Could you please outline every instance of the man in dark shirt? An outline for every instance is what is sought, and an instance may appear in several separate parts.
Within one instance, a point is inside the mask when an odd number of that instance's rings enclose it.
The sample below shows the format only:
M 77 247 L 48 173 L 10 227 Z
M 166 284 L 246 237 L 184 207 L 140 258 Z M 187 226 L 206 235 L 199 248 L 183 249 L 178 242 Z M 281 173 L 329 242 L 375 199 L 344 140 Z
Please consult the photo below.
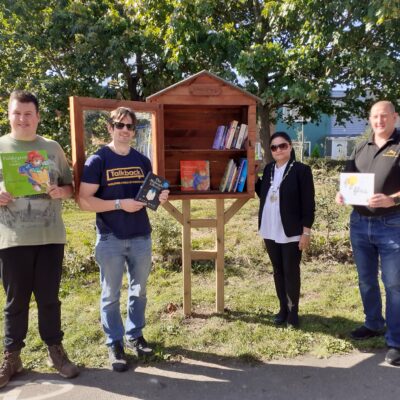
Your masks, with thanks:
M 147 301 L 146 286 L 151 266 L 151 227 L 144 203 L 134 200 L 146 175 L 151 169 L 151 161 L 130 146 L 135 133 L 136 117 L 132 109 L 120 107 L 111 112 L 108 128 L 112 141 L 88 158 L 85 164 L 79 194 L 79 204 L 82 209 L 96 212 L 97 237 L 95 255 L 99 265 L 102 291 L 101 298 L 101 319 L 106 338 L 111 366 L 114 371 L 121 372 L 128 370 L 124 347 L 128 348 L 138 355 L 149 355 L 153 352 L 142 335 L 145 324 L 145 310 Z M 127 316 L 125 326 L 122 321 L 120 306 L 122 280 L 125 270 L 128 276 Z M 161 203 L 166 203 L 169 191 L 163 190 L 159 197 Z
M 346 172 L 375 173 L 374 194 L 369 200 L 368 206 L 354 206 L 350 219 L 350 237 L 359 279 L 359 286 L 365 314 L 365 324 L 351 332 L 351 337 L 357 341 L 384 334 L 385 322 L 382 312 L 382 303 L 378 277 L 380 259 L 381 274 L 386 293 L 386 330 L 385 337 L 388 348 L 385 360 L 392 365 L 400 365 L 400 156 L 400 131 L 395 129 L 397 117 L 393 104 L 387 101 L 379 101 L 372 106 L 370 113 L 370 123 L 373 132 L 369 138 L 357 145 L 346 167 Z M 344 204 L 343 196 L 339 192 L 336 197 L 337 204 Z

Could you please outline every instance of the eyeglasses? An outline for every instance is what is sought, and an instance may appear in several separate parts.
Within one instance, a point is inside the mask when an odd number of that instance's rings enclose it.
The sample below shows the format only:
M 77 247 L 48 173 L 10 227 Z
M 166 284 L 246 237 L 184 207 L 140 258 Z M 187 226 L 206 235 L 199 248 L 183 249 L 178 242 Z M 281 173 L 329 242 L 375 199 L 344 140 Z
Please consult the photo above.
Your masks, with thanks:
M 124 128 L 125 127 L 129 130 L 134 130 L 135 126 L 134 124 L 130 123 L 126 124 L 121 122 L 112 121 L 112 123 L 111 124 L 116 128 L 120 130 Z
M 278 149 L 283 150 L 287 150 L 289 148 L 289 144 L 285 142 L 283 143 L 281 143 L 277 145 L 271 145 L 270 148 L 272 152 L 276 152 Z

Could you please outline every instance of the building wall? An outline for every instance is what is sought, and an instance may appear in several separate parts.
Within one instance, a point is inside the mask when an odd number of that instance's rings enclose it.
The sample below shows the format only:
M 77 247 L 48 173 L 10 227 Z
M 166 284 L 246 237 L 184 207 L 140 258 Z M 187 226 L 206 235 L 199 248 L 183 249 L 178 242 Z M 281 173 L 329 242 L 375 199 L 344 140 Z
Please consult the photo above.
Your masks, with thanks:
M 311 152 L 316 144 L 320 149 L 320 154 L 321 156 L 325 155 L 325 137 L 331 135 L 331 126 L 330 117 L 326 115 L 323 115 L 319 124 L 309 123 L 305 122 L 303 126 L 304 132 L 304 141 L 310 141 L 311 145 L 310 146 Z M 279 119 L 276 125 L 275 131 L 283 131 L 287 132 L 294 141 L 298 140 L 298 132 L 302 130 L 302 125 L 300 122 L 289 125 Z

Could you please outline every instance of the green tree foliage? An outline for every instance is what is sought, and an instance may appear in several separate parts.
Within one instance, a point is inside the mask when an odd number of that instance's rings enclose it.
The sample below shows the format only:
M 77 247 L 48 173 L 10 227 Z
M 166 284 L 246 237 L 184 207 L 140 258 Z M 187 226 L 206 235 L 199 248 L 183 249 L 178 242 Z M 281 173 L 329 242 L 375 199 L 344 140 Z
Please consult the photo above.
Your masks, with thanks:
M 270 129 L 283 105 L 298 110 L 301 116 L 317 121 L 321 113 L 336 114 L 340 122 L 353 115 L 366 116 L 372 97 L 389 99 L 396 102 L 399 97 L 400 45 L 399 0 L 334 0 L 35 0 L 1 0 L 0 8 L 0 93 L 3 116 L 6 109 L 7 94 L 15 87 L 28 88 L 38 93 L 43 103 L 43 130 L 68 145 L 68 95 L 79 95 L 139 100 L 201 69 L 207 69 L 259 96 L 263 100 L 258 109 L 263 147 L 268 150 Z M 345 87 L 345 97 L 332 99 L 332 89 L 338 85 Z M 0 124 L 2 134 L 8 129 L 4 116 Z
M 3 134 L 8 128 L 5 116 L 7 96 L 10 91 L 17 87 L 35 91 L 42 101 L 42 131 L 57 139 L 68 149 L 69 143 L 69 133 L 68 97 L 73 95 L 143 100 L 149 95 L 180 79 L 176 71 L 168 68 L 167 60 L 169 56 L 163 41 L 168 25 L 167 21 L 173 10 L 167 0 L 38 0 L 34 2 L 26 0 L 10 0 L 0 2 L 0 88 L 3 116 L 0 128 Z
M 175 60 L 182 68 L 194 68 L 198 60 L 206 60 L 217 73 L 223 67 L 226 77 L 235 72 L 234 82 L 242 83 L 244 87 L 260 97 L 263 102 L 258 109 L 261 125 L 261 137 L 264 149 L 269 149 L 270 124 L 276 122 L 277 112 L 283 105 L 296 109 L 301 116 L 317 121 L 321 113 L 336 114 L 340 122 L 354 115 L 365 116 L 371 100 L 364 102 L 359 98 L 371 96 L 387 98 L 396 101 L 399 96 L 399 86 L 393 83 L 399 80 L 400 69 L 399 50 L 400 27 L 398 1 L 373 1 L 370 6 L 362 0 L 286 0 L 272 1 L 250 0 L 192 0 L 179 2 L 178 15 L 173 21 L 172 34 L 168 39 L 169 44 L 176 49 Z M 346 88 L 345 97 L 338 99 L 332 99 L 332 88 L 343 84 Z M 197 29 L 189 30 L 193 25 Z M 238 81 L 239 74 L 243 79 Z

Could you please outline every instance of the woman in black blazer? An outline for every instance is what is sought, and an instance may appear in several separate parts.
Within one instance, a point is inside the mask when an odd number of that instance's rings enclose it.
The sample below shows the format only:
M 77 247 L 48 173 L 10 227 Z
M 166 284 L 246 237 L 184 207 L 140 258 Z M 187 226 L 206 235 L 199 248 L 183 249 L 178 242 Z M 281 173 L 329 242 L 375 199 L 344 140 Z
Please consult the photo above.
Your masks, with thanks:
M 270 140 L 272 156 L 274 161 L 265 166 L 262 178 L 256 182 L 256 191 L 260 199 L 259 220 L 259 233 L 264 240 L 269 257 L 273 266 L 273 273 L 276 291 L 280 307 L 279 311 L 274 318 L 274 323 L 279 326 L 285 323 L 296 328 L 299 324 L 298 311 L 300 292 L 300 264 L 302 252 L 309 246 L 310 241 L 311 229 L 314 219 L 315 206 L 313 177 L 310 167 L 295 160 L 292 142 L 288 134 L 284 132 L 277 132 L 272 135 Z

